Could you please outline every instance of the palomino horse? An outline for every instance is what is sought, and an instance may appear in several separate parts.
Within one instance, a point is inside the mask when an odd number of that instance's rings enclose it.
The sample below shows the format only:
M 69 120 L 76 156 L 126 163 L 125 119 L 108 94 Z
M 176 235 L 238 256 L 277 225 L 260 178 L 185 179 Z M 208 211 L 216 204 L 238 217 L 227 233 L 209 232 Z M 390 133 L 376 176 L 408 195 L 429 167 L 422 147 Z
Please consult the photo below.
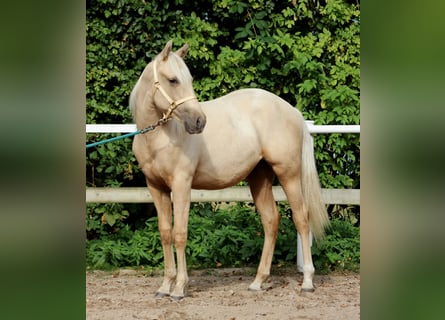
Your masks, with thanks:
M 171 40 L 162 51 L 143 71 L 130 96 L 130 107 L 138 130 L 158 122 L 163 124 L 152 132 L 135 136 L 133 144 L 133 151 L 144 174 L 157 211 L 160 234 L 163 249 L 165 266 L 163 283 L 156 293 L 157 297 L 169 296 L 176 300 L 183 298 L 188 279 L 185 252 L 190 202 L 192 189 L 219 189 L 231 186 L 244 179 L 248 181 L 255 204 L 261 216 L 265 237 L 261 258 L 255 279 L 248 289 L 259 290 L 269 275 L 280 218 L 272 192 L 272 180 L 277 177 L 284 190 L 292 210 L 293 220 L 301 237 L 303 252 L 303 291 L 314 291 L 312 280 L 314 273 L 309 241 L 310 227 L 316 239 L 322 237 L 329 220 L 320 193 L 320 186 L 314 160 L 312 139 L 300 112 L 276 95 L 260 89 L 242 89 L 211 101 L 200 103 L 195 97 L 190 73 L 183 59 L 188 49 L 188 44 L 173 53 Z M 177 250 L 177 272 L 175 264 L 173 244 Z M 172 211 L 174 215 L 174 227 L 172 223 Z

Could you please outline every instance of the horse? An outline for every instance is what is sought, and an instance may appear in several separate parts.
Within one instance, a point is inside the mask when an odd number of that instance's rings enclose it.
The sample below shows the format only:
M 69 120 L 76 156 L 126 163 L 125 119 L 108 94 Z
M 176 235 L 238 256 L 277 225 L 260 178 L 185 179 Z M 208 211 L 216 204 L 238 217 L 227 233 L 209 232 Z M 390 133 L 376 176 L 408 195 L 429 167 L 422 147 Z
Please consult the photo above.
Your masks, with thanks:
M 158 298 L 168 296 L 176 301 L 184 298 L 188 280 L 185 251 L 187 240 L 188 221 L 191 198 L 191 189 L 220 189 L 235 185 L 243 180 L 247 181 L 264 229 L 264 243 L 260 261 L 255 278 L 247 289 L 255 291 L 262 290 L 262 283 L 269 277 L 280 217 L 272 192 L 273 180 L 277 178 L 285 193 L 292 211 L 292 219 L 301 238 L 303 257 L 303 280 L 301 291 L 314 292 L 313 280 L 314 270 L 311 253 L 309 235 L 310 229 L 316 240 L 322 238 L 329 221 L 325 206 L 321 199 L 321 189 L 314 158 L 312 138 L 300 112 L 280 97 L 265 90 L 254 88 L 240 89 L 210 101 L 199 102 L 194 92 L 191 74 L 183 59 L 189 48 L 188 44 L 173 52 L 171 39 L 159 54 L 146 66 L 131 93 L 129 106 L 137 127 L 141 129 L 154 123 L 161 124 L 155 130 L 134 137 L 132 150 L 144 176 L 158 215 L 158 224 L 164 257 L 164 274 L 162 284 L 155 294 Z M 177 266 L 176 270 L 173 244 L 176 250 Z

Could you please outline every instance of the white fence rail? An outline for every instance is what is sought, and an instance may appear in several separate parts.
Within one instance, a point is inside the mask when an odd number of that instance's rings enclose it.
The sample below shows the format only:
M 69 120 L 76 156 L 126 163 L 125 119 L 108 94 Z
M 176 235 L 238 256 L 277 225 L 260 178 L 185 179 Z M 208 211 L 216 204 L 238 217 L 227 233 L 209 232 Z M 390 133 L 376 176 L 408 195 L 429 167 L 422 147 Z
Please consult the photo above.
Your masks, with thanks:
M 95 187 L 86 189 L 86 203 L 148 203 L 154 202 L 146 187 L 138 187 L 100 188 Z M 252 196 L 248 187 L 240 186 L 217 190 L 191 190 L 191 202 L 241 202 L 245 201 L 249 202 L 253 201 Z M 325 203 L 330 204 L 360 205 L 360 189 L 322 189 L 322 197 Z M 276 201 L 287 201 L 285 194 L 280 186 L 274 186 L 273 191 L 274 197 Z
M 127 133 L 136 131 L 137 129 L 135 124 L 86 124 L 86 133 Z M 312 133 L 360 133 L 360 125 L 314 125 L 312 121 L 305 121 L 308 125 L 309 131 Z
M 154 202 L 146 187 L 116 188 L 100 188 L 92 187 L 86 189 L 86 203 L 107 203 L 111 202 L 128 203 L 141 203 Z M 207 202 L 230 201 L 253 201 L 248 187 L 232 187 L 219 190 L 192 190 L 191 198 L 192 202 Z M 332 204 L 360 205 L 360 189 L 322 189 L 322 196 L 325 203 Z M 353 133 L 360 134 L 360 125 L 314 125 L 312 121 L 306 121 L 310 132 L 314 134 L 339 133 Z M 136 125 L 132 124 L 86 124 L 86 133 L 127 133 L 136 131 Z M 286 201 L 286 197 L 282 188 L 278 186 L 273 188 L 274 196 L 277 201 Z

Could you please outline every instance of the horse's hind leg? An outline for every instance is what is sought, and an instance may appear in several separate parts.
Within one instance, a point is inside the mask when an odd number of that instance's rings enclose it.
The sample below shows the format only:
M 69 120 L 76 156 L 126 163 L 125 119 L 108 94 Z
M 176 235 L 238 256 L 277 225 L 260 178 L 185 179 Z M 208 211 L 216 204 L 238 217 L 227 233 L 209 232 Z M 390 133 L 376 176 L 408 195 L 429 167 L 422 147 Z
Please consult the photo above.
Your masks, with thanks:
M 289 204 L 291 207 L 293 220 L 301 239 L 303 255 L 303 275 L 304 277 L 301 290 L 303 291 L 310 292 L 314 291 L 313 282 L 313 278 L 315 270 L 313 265 L 310 244 L 309 233 L 310 229 L 309 224 L 309 214 L 304 202 L 299 175 L 289 175 L 281 176 L 277 174 L 284 191 L 287 197 Z
M 262 161 L 256 167 L 248 177 L 247 179 L 256 207 L 260 214 L 265 235 L 263 249 L 260 262 L 255 279 L 249 287 L 249 290 L 261 290 L 261 285 L 269 277 L 273 255 L 280 219 L 280 215 L 276 206 L 272 191 L 272 182 L 274 177 L 274 173 L 268 164 Z

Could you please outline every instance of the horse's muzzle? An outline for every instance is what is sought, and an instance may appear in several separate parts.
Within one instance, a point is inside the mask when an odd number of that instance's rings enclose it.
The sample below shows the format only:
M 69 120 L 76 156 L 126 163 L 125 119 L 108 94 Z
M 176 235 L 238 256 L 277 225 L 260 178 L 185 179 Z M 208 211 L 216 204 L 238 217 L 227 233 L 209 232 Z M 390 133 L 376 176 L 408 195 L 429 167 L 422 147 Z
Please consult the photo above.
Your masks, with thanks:
M 198 116 L 195 121 L 190 120 L 192 119 L 187 119 L 190 121 L 185 121 L 185 128 L 188 134 L 198 134 L 202 132 L 203 131 L 206 124 L 206 119 L 204 115 L 204 117 Z

